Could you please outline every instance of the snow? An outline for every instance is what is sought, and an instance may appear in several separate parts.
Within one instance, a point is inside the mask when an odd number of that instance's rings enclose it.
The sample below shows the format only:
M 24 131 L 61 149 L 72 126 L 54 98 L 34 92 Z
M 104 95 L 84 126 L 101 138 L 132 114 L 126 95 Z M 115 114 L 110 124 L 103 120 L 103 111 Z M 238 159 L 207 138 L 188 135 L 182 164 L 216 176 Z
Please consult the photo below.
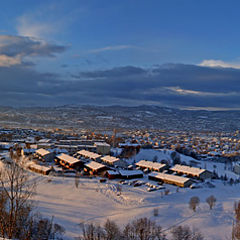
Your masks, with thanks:
M 33 168 L 37 170 L 46 172 L 52 169 L 50 168 L 52 167 L 48 167 L 37 164 L 33 162 L 29 162 L 27 165 L 28 168 Z
M 79 188 L 74 187 L 74 179 L 68 178 L 47 177 L 38 177 L 37 195 L 35 196 L 35 200 L 41 213 L 45 216 L 51 217 L 53 215 L 55 221 L 63 226 L 66 230 L 65 239 L 72 239 L 80 235 L 80 229 L 79 224 L 92 222 L 99 223 L 103 223 L 108 218 L 123 226 L 131 220 L 141 217 L 148 217 L 157 222 L 162 226 L 164 231 L 168 234 L 171 227 L 177 225 L 189 225 L 199 229 L 204 235 L 207 240 L 221 240 L 230 239 L 232 223 L 234 217 L 233 210 L 234 201 L 239 200 L 239 185 L 233 186 L 225 185 L 219 181 L 213 182 L 216 188 L 187 189 L 183 188 L 179 189 L 170 185 L 165 185 L 170 191 L 169 195 L 162 194 L 162 191 L 148 192 L 146 190 L 147 186 L 135 187 L 127 185 L 122 185 L 122 192 L 120 197 L 116 189 L 117 181 L 109 181 L 106 183 L 99 183 L 98 178 L 89 179 L 87 178 L 80 178 Z M 188 203 L 191 196 L 198 196 L 201 202 L 195 214 L 189 208 Z M 214 195 L 217 200 L 216 205 L 211 212 L 205 200 L 209 195 Z M 159 208 L 159 217 L 153 217 L 153 209 Z
M 76 153 L 78 154 L 85 157 L 93 159 L 96 159 L 102 156 L 100 155 L 86 150 L 81 150 Z
M 184 184 L 186 182 L 190 180 L 189 178 L 179 176 L 168 174 L 156 172 L 153 172 L 149 174 L 149 176 L 157 178 L 161 180 L 171 181 Z
M 54 221 L 64 227 L 66 231 L 64 239 L 69 240 L 79 236 L 80 232 L 80 223 L 86 223 L 93 222 L 103 224 L 108 218 L 123 226 L 128 222 L 134 219 L 142 217 L 148 217 L 162 226 L 164 232 L 168 234 L 173 226 L 186 225 L 199 229 L 203 234 L 206 240 L 222 240 L 231 239 L 231 230 L 234 217 L 233 207 L 235 202 L 240 200 L 239 190 L 240 184 L 230 185 L 223 181 L 219 180 L 212 180 L 211 183 L 215 185 L 215 189 L 206 187 L 196 189 L 180 188 L 166 184 L 162 185 L 171 192 L 167 195 L 164 194 L 164 190 L 159 190 L 152 192 L 147 192 L 148 187 L 144 185 L 137 187 L 129 184 L 121 185 L 122 190 L 120 195 L 117 185 L 120 184 L 118 180 L 109 180 L 105 183 L 100 183 L 98 178 L 80 177 L 78 189 L 75 185 L 75 178 L 44 176 L 38 174 L 32 173 L 32 179 L 37 182 L 36 194 L 33 199 L 37 209 L 45 217 L 50 217 L 54 216 Z M 231 167 L 222 163 L 207 161 L 199 161 L 195 160 L 199 166 L 211 171 L 215 170 L 220 175 L 226 175 L 235 179 L 240 177 L 231 171 Z M 159 162 L 163 159 L 171 161 L 170 155 L 172 151 L 164 151 L 148 150 L 142 149 L 139 154 L 135 156 L 136 162 L 145 159 L 151 161 L 157 154 Z M 189 199 L 194 196 L 200 197 L 200 204 L 195 214 L 189 207 Z M 211 210 L 206 202 L 206 198 L 213 194 L 217 198 L 216 206 Z M 181 161 L 190 162 L 193 158 L 181 155 Z M 156 184 L 156 182 L 148 180 L 147 175 L 140 181 L 152 184 Z M 154 217 L 152 211 L 157 208 L 160 216 Z
M 44 156 L 50 153 L 50 152 L 42 148 L 37 150 L 36 149 L 36 154 L 39 154 L 40 156 Z
M 154 162 L 143 160 L 142 160 L 137 163 L 136 164 L 137 166 L 147 168 L 157 170 L 161 170 L 164 166 L 165 168 L 166 164 L 162 164 L 160 163 Z
M 119 170 L 120 175 L 123 176 L 129 176 L 142 175 L 143 174 L 142 171 L 138 170 Z
M 63 153 L 59 155 L 57 155 L 57 158 L 66 162 L 70 164 L 70 165 L 73 164 L 80 162 L 78 159 Z
M 88 163 L 84 165 L 89 168 L 94 170 L 98 170 L 103 168 L 106 166 L 104 165 L 94 161 L 91 161 Z
M 198 175 L 198 176 L 202 173 L 206 171 L 207 170 L 203 169 L 192 167 L 182 165 L 176 164 L 175 166 L 171 168 L 172 171 L 181 172 L 182 172 L 186 174 Z
M 100 159 L 104 162 L 111 164 L 117 164 L 115 163 L 119 162 L 120 159 L 115 157 L 113 157 L 109 155 L 103 157 Z

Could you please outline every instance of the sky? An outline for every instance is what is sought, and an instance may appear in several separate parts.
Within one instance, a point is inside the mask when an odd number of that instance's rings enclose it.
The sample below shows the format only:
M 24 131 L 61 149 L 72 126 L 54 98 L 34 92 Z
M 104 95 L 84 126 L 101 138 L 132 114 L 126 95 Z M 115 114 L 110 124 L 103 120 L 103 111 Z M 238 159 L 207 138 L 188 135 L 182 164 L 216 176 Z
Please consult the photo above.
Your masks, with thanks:
M 13 0 L 9 1 L 3 0 L 0 4 L 0 105 L 15 106 L 53 106 L 69 104 L 120 105 L 132 106 L 141 105 L 153 105 L 185 109 L 210 109 L 215 110 L 240 109 L 240 33 L 239 29 L 240 17 L 239 13 L 240 5 L 239 0 L 200 0 L 73 0 Z

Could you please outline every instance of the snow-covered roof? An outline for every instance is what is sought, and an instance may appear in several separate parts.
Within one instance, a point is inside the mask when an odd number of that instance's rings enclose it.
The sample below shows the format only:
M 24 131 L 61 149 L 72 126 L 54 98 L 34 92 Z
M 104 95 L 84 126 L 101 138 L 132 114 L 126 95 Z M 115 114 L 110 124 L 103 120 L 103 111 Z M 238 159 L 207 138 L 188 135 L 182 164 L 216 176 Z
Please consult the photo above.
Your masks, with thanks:
M 70 165 L 80 162 L 80 160 L 78 160 L 78 159 L 68 155 L 64 153 L 62 153 L 58 155 L 57 158 L 61 160 L 70 164 Z
M 134 143 L 133 143 L 120 143 L 119 146 L 122 147 L 128 146 L 131 147 L 129 146 L 136 147 L 140 146 L 140 144 Z
M 138 170 L 119 170 L 120 175 L 123 176 L 127 176 L 142 175 L 143 174 L 142 171 Z
M 157 162 L 148 161 L 146 160 L 142 160 L 137 163 L 136 164 L 137 166 L 151 169 L 158 170 L 159 170 L 166 166 L 166 164 L 162 164 Z
M 102 156 L 100 155 L 86 150 L 81 150 L 77 152 L 78 154 L 88 158 L 95 159 L 99 158 Z
M 51 167 L 45 166 L 40 165 L 33 162 L 31 162 L 28 164 L 28 168 L 33 168 L 37 170 L 46 172 L 47 171 L 51 170 Z
M 181 172 L 187 174 L 195 175 L 199 175 L 207 170 L 203 169 L 199 169 L 201 168 L 192 167 L 183 165 L 176 164 L 178 165 L 173 166 L 171 169 L 172 171 Z
M 101 146 L 110 147 L 110 145 L 108 143 L 104 142 L 95 142 L 95 144 L 94 142 L 95 146 Z
M 85 164 L 85 166 L 89 168 L 94 170 L 98 170 L 105 167 L 105 165 L 98 163 L 94 161 L 90 161 L 90 162 Z
M 42 148 L 37 150 L 36 149 L 36 153 L 41 156 L 44 156 L 50 153 L 49 151 Z
M 107 173 L 111 175 L 119 175 L 119 172 L 114 171 L 112 170 L 108 170 Z
M 181 183 L 184 183 L 190 180 L 189 178 L 179 176 L 168 174 L 156 172 L 153 172 L 149 174 L 149 176 L 154 177 L 161 180 L 170 181 Z
M 121 159 L 108 155 L 105 156 L 100 159 L 104 162 L 108 163 L 113 164 L 119 161 Z
M 42 143 L 50 143 L 51 141 L 51 139 L 41 139 L 37 142 Z

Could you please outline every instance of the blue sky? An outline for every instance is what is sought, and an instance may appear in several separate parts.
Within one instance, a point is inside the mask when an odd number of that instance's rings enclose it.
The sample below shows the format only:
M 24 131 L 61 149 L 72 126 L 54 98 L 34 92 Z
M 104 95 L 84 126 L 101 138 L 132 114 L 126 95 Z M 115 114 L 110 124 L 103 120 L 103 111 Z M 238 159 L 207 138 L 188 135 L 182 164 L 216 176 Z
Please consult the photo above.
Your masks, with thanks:
M 224 71 L 225 85 L 229 79 L 238 78 L 232 75 L 232 69 L 238 73 L 240 66 L 240 57 L 239 50 L 240 35 L 239 26 L 240 18 L 239 11 L 240 1 L 204 0 L 110 0 L 106 1 L 102 0 L 60 0 L 56 1 L 13 0 L 0 2 L 0 67 L 4 73 L 11 71 L 21 72 L 27 78 L 19 79 L 17 74 L 9 76 L 11 84 L 17 86 L 12 89 L 3 82 L 0 71 L 0 83 L 6 87 L 5 94 L 9 93 L 1 103 L 13 105 L 17 102 L 21 105 L 35 105 L 52 103 L 56 104 L 71 103 L 98 103 L 101 98 L 101 104 L 151 104 L 188 108 L 239 108 L 233 101 L 225 100 L 226 96 L 239 96 L 235 88 L 231 89 L 225 88 L 220 91 L 218 97 L 222 96 L 223 107 L 207 98 L 206 93 L 218 92 L 218 89 L 202 89 L 202 83 L 192 71 L 210 72 L 215 69 L 217 76 Z M 184 84 L 184 79 L 180 77 L 177 82 L 169 77 L 168 84 L 161 85 L 162 74 L 158 76 L 159 92 L 154 99 L 150 98 L 144 99 L 144 92 L 139 92 L 139 100 L 128 96 L 119 96 L 118 89 L 114 89 L 115 97 L 108 99 L 101 96 L 97 99 L 93 97 L 89 99 L 89 88 L 86 84 L 91 85 L 90 81 L 102 81 L 102 85 L 109 81 L 103 73 L 107 72 L 113 86 L 119 85 L 115 81 L 121 81 L 122 71 L 126 74 L 127 66 L 135 67 L 151 74 L 155 68 L 166 68 L 166 63 L 171 65 L 168 69 L 171 73 L 177 70 L 179 74 L 185 76 L 187 66 L 194 83 L 190 88 Z M 62 98 L 46 91 L 41 86 L 53 87 L 52 82 L 57 85 L 61 85 L 62 81 L 71 85 L 78 81 L 79 89 L 71 96 L 71 91 L 67 90 Z M 163 101 L 166 97 L 161 95 L 164 89 L 183 89 L 185 95 L 179 90 L 175 92 L 176 99 L 186 97 L 193 98 L 192 105 L 182 103 L 180 107 L 178 101 L 174 102 L 174 96 L 167 102 Z M 30 78 L 31 74 L 36 75 L 32 88 L 39 88 L 34 96 L 29 97 L 30 88 L 18 90 L 18 85 Z M 152 85 L 145 86 L 143 80 L 152 82 L 138 75 L 140 83 L 134 81 L 130 72 L 127 76 L 130 85 L 135 91 L 137 83 L 152 90 Z M 114 79 L 109 72 L 116 74 L 116 68 L 120 78 Z M 207 75 L 203 78 L 212 81 L 213 76 Z M 210 94 L 212 98 L 217 95 Z M 173 81 L 175 85 L 169 84 Z M 97 72 L 101 76 L 96 76 Z

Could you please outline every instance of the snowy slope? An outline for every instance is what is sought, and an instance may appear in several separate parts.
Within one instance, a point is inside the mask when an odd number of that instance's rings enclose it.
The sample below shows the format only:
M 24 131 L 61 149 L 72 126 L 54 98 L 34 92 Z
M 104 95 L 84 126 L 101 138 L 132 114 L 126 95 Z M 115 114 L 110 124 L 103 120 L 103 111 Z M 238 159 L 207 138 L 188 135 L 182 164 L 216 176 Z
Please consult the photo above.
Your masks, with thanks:
M 188 189 L 178 189 L 174 186 L 166 185 L 170 192 L 168 196 L 163 195 L 161 191 L 149 192 L 146 191 L 146 186 L 138 187 L 123 185 L 122 195 L 118 196 L 115 185 L 118 181 L 111 181 L 107 183 L 99 183 L 97 179 L 81 179 L 78 190 L 74 184 L 74 179 L 68 178 L 67 179 L 52 177 L 41 177 L 37 190 L 37 194 L 35 198 L 39 211 L 45 216 L 54 216 L 56 222 L 62 225 L 66 228 L 66 239 L 71 239 L 80 233 L 79 223 L 95 221 L 100 223 L 103 222 L 108 218 L 113 220 L 122 225 L 126 224 L 130 220 L 139 217 L 148 217 L 159 222 L 168 234 L 168 229 L 175 225 L 182 224 L 188 224 L 201 230 L 206 238 L 210 240 L 217 239 L 224 240 L 231 236 L 231 229 L 233 217 L 233 207 L 234 201 L 240 200 L 239 185 L 234 186 L 224 185 L 219 181 L 215 181 L 216 188 Z M 194 215 L 188 206 L 189 199 L 193 196 L 198 196 L 202 202 Z M 211 212 L 205 201 L 206 198 L 213 194 L 217 199 L 217 203 L 215 208 Z M 159 217 L 153 217 L 153 212 L 154 208 L 159 208 Z

